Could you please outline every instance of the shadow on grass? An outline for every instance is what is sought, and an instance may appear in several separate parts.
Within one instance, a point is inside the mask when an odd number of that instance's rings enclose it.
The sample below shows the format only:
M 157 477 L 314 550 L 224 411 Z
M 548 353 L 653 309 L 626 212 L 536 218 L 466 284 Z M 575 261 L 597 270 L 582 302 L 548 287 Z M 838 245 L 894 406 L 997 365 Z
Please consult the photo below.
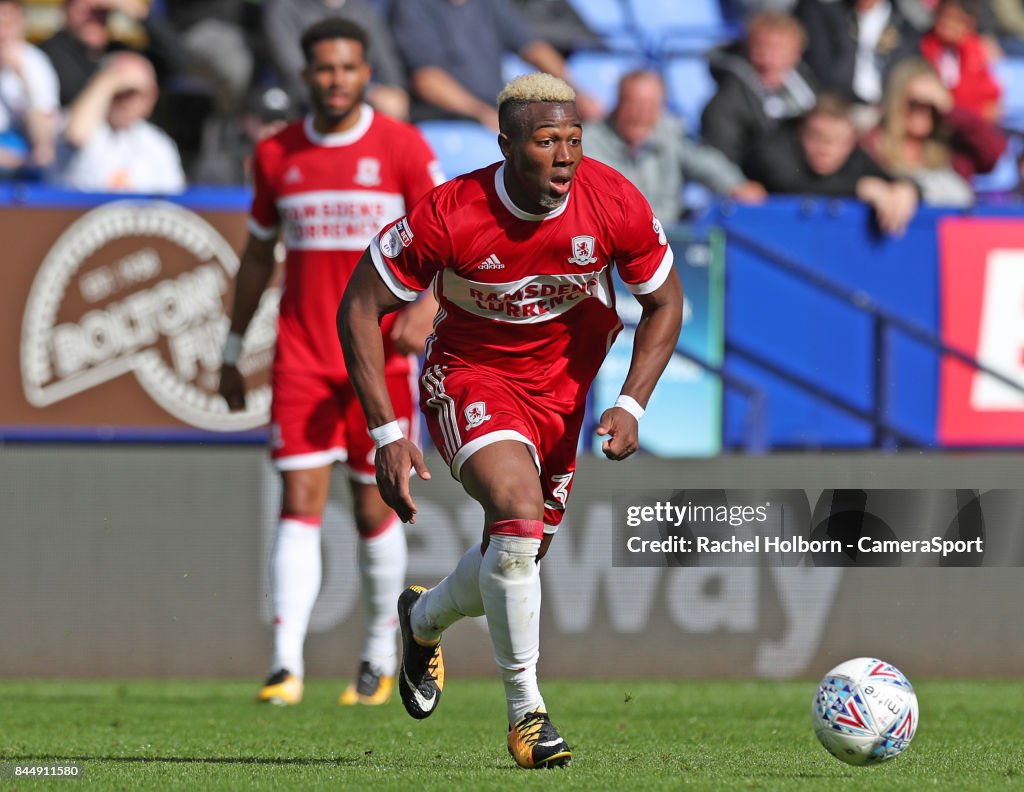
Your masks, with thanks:
M 303 766 L 346 766 L 360 763 L 365 757 L 348 757 L 329 759 L 305 758 L 230 757 L 167 757 L 145 756 L 61 755 L 19 755 L 3 757 L 4 762 L 13 763 L 26 762 L 39 762 L 43 763 L 62 762 L 76 763 L 97 762 L 130 763 L 174 763 L 264 765 Z

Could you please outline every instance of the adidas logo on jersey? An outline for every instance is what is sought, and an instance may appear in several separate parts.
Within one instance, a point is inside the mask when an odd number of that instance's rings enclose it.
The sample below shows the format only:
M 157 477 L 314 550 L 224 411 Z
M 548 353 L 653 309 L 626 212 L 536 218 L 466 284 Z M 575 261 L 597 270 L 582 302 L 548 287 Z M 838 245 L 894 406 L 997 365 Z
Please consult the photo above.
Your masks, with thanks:
M 491 254 L 476 268 L 479 270 L 492 270 L 505 269 L 504 265 L 495 254 Z
M 303 177 L 301 172 L 297 165 L 292 165 L 286 172 L 283 179 L 286 184 L 293 184 L 302 181 Z

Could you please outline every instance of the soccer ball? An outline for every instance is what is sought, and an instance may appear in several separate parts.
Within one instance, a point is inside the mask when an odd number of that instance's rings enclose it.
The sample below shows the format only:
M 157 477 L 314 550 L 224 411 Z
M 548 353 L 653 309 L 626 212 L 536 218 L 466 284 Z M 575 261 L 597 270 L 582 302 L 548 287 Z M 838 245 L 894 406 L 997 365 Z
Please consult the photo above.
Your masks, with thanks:
M 861 657 L 841 663 L 826 674 L 818 687 L 812 706 L 812 721 L 816 736 L 828 752 L 845 763 L 857 766 L 881 762 L 893 758 L 903 752 L 913 739 L 918 723 L 918 704 L 916 694 L 906 676 L 891 664 L 875 658 Z

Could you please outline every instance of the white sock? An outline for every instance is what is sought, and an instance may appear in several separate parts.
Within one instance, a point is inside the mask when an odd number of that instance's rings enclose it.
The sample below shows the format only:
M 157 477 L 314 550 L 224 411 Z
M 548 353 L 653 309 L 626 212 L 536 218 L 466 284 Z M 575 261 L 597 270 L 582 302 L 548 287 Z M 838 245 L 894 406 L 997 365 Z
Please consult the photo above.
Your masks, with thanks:
M 398 622 L 395 604 L 403 590 L 407 563 L 407 548 L 405 532 L 396 516 L 392 516 L 381 532 L 369 538 L 360 537 L 358 543 L 358 558 L 367 623 L 365 641 L 361 658 L 388 676 L 394 675 L 397 665 L 396 639 Z
M 482 557 L 479 543 L 468 549 L 454 570 L 437 585 L 422 595 L 412 607 L 411 622 L 414 634 L 418 637 L 427 641 L 437 640 L 443 631 L 465 616 L 475 617 L 484 615 L 484 607 L 480 590 L 480 570 Z
M 322 573 L 321 544 L 321 533 L 319 521 L 306 521 L 283 515 L 278 526 L 272 553 L 270 575 L 274 616 L 274 650 L 272 671 L 285 669 L 301 678 L 304 674 L 303 647 L 311 614 L 320 590 Z
M 537 683 L 536 667 L 539 657 L 539 641 L 541 586 L 536 558 L 540 545 L 540 539 L 493 534 L 482 560 L 479 579 L 480 589 L 496 659 L 505 686 L 509 724 L 513 724 L 526 713 L 546 708 Z

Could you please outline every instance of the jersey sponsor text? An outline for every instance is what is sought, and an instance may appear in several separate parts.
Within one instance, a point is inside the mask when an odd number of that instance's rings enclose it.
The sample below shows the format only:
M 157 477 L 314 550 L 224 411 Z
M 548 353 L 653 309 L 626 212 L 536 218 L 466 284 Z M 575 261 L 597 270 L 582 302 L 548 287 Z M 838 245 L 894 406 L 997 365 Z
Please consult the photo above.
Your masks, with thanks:
M 363 250 L 382 226 L 404 210 L 404 202 L 401 195 L 376 192 L 341 190 L 297 193 L 279 199 L 278 206 L 283 222 L 285 245 L 290 249 L 306 249 Z
M 611 305 L 609 284 L 607 278 L 607 268 L 598 272 L 556 275 L 539 275 L 508 283 L 482 283 L 462 278 L 451 270 L 444 270 L 444 297 L 459 307 L 475 315 L 499 321 L 526 322 L 545 321 L 568 311 L 587 298 L 594 297 L 605 305 Z

